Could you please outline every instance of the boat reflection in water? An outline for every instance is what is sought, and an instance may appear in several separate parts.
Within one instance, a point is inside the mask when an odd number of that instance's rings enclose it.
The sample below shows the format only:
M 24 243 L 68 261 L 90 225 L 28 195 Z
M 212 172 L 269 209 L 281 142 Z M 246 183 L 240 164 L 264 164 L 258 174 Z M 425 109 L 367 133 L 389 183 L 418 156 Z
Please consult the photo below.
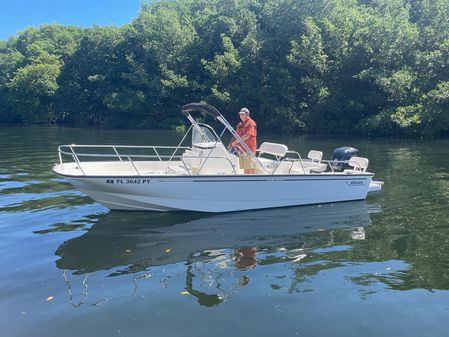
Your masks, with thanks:
M 369 212 L 378 211 L 378 205 L 368 205 L 363 201 L 221 214 L 173 213 L 111 212 L 103 216 L 83 235 L 63 243 L 55 253 L 61 258 L 56 262 L 58 268 L 65 270 L 64 276 L 70 291 L 71 286 L 66 272 L 71 270 L 73 275 L 90 274 L 105 270 L 108 276 L 116 276 L 133 274 L 140 278 L 147 278 L 161 272 L 160 283 L 165 287 L 170 278 L 165 271 L 171 265 L 181 262 L 185 291 L 197 298 L 200 304 L 210 306 L 218 304 L 227 298 L 233 292 L 250 282 L 249 272 L 259 264 L 284 263 L 294 263 L 306 258 L 309 250 L 344 244 L 365 238 L 365 227 L 370 224 Z M 339 242 L 335 242 L 337 236 Z

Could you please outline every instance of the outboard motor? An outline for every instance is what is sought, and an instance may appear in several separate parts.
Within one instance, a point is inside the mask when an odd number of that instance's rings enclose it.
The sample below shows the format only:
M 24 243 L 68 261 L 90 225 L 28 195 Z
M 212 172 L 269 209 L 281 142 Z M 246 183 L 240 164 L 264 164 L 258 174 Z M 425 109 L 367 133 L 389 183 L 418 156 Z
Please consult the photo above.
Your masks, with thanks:
M 332 165 L 333 169 L 339 171 L 350 168 L 348 164 L 342 162 L 346 162 L 351 158 L 355 156 L 358 156 L 358 150 L 352 147 L 345 146 L 345 147 L 336 148 L 333 152 L 332 159 L 335 162 Z

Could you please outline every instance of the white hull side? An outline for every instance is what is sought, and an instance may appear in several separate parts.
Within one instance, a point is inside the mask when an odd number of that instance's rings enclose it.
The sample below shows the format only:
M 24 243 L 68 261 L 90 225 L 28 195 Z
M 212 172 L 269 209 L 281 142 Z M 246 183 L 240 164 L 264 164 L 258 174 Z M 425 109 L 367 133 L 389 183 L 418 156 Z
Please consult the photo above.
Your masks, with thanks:
M 366 199 L 372 175 L 310 175 L 308 176 L 224 176 L 142 177 L 65 177 L 70 183 L 84 192 L 93 199 L 111 209 L 128 210 L 181 211 L 224 212 L 325 203 Z

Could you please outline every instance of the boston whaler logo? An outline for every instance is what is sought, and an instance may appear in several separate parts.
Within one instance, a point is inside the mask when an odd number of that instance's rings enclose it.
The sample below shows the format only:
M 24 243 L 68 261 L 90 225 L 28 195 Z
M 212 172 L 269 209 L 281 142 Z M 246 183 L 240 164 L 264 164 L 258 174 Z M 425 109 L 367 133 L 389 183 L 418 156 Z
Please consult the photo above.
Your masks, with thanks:
M 347 181 L 346 183 L 351 186 L 361 186 L 365 184 L 365 181 L 361 180 L 350 180 L 352 181 Z

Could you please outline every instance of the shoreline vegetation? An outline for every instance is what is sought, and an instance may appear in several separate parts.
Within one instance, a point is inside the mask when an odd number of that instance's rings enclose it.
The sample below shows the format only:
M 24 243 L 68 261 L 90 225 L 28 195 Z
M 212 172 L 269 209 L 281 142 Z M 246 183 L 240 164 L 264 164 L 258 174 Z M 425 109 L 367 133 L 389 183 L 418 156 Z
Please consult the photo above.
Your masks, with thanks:
M 0 40 L 0 125 L 29 125 L 42 124 L 83 127 L 180 129 L 185 124 L 180 112 L 182 104 L 197 101 L 205 101 L 216 106 L 230 120 L 242 106 L 249 107 L 261 130 L 326 135 L 356 135 L 376 137 L 449 138 L 449 0 L 161 0 L 142 3 L 138 16 L 130 23 L 120 27 L 98 26 L 83 28 L 53 24 L 27 28 L 6 40 Z

